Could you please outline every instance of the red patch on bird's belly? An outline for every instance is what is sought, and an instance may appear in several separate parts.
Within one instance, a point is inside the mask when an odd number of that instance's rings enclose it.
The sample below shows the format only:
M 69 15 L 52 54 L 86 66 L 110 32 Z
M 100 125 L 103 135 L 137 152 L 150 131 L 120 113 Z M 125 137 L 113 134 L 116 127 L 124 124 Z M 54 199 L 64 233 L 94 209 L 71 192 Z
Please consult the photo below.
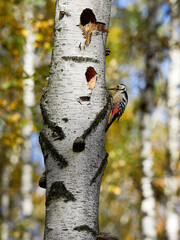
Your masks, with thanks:
M 113 108 L 112 111 L 112 116 L 119 113 L 119 108 Z

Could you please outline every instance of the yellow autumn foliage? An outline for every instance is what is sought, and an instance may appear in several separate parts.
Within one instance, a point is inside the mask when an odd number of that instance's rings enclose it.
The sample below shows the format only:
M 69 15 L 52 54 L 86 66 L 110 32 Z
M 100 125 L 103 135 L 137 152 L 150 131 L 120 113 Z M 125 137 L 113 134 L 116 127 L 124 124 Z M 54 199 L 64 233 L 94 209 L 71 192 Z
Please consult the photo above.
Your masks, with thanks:
M 117 195 L 121 194 L 121 190 L 120 187 L 113 185 L 109 185 L 108 190 L 109 193 L 113 193 L 113 194 Z
M 23 37 L 27 37 L 28 33 L 28 30 L 27 29 L 23 29 L 22 28 L 21 33 Z
M 45 42 L 43 46 L 43 47 L 45 50 L 49 50 L 51 46 L 52 45 L 48 42 Z
M 15 122 L 19 121 L 21 117 L 20 113 L 16 112 L 17 113 L 12 114 L 9 120 L 9 121 L 13 123 L 14 122 Z
M 17 99 L 15 99 L 10 105 L 10 107 L 9 105 L 10 110 L 14 110 L 18 107 L 17 106 L 19 100 Z M 17 118 L 17 114 L 15 117 Z M 19 121 L 19 118 L 18 119 Z
M 35 37 L 36 41 L 43 41 L 44 37 L 41 33 L 37 33 Z

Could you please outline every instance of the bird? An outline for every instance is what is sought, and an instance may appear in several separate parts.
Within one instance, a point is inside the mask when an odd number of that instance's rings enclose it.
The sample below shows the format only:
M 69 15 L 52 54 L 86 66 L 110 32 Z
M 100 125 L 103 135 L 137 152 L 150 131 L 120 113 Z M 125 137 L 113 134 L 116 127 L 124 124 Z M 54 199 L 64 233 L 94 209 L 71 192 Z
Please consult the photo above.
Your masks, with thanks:
M 118 122 L 120 117 L 121 117 L 124 112 L 128 102 L 128 96 L 126 86 L 124 84 L 120 84 L 115 87 L 107 89 L 109 90 L 113 90 L 117 92 L 116 93 L 113 98 L 112 103 L 112 110 L 110 119 L 106 127 L 105 132 L 107 132 L 107 131 L 111 125 L 115 120 L 117 117 L 117 122 Z

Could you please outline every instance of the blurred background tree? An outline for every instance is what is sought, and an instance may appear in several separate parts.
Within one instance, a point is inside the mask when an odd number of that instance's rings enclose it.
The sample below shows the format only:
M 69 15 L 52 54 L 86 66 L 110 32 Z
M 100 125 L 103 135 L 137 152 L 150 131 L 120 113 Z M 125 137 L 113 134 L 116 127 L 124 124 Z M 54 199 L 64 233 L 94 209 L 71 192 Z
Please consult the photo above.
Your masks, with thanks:
M 115 0 L 112 4 L 112 15 L 107 46 L 111 52 L 106 58 L 106 76 L 107 88 L 123 82 L 128 87 L 129 101 L 128 106 L 119 123 L 114 123 L 106 134 L 106 149 L 109 154 L 108 163 L 103 179 L 100 201 L 100 230 L 112 232 L 124 240 L 146 239 L 150 225 L 153 232 L 152 239 L 164 240 L 166 239 L 175 240 L 180 238 L 179 220 L 180 199 L 179 195 L 180 179 L 180 150 L 179 143 L 180 121 L 179 117 L 180 75 L 179 21 L 180 5 L 180 0 Z M 38 142 L 38 133 L 42 126 L 42 119 L 39 106 L 40 98 L 47 83 L 53 39 L 53 29 L 55 0 L 43 0 L 9 1 L 1 0 L 0 5 L 0 105 L 0 138 L 1 142 L 0 155 L 0 199 L 1 203 L 0 212 L 0 232 L 2 240 L 13 239 L 42 239 L 44 218 L 44 190 L 38 187 L 38 180 L 44 169 L 43 161 Z M 29 116 L 25 114 L 26 105 L 24 101 L 25 88 L 27 78 L 32 80 L 35 103 L 28 107 Z M 27 50 L 28 38 L 31 34 L 35 37 L 32 44 L 33 64 L 33 71 L 28 72 Z M 24 213 L 22 206 L 25 197 L 24 193 L 29 195 L 32 205 L 32 212 L 28 214 Z M 30 185 L 23 178 L 24 162 L 33 169 L 29 171 Z M 29 155 L 28 160 L 23 153 L 24 141 L 28 141 Z M 28 136 L 23 134 L 24 130 L 31 125 L 31 130 Z M 33 15 L 27 21 L 27 13 L 30 8 Z M 144 126 L 143 120 L 148 115 L 148 120 Z M 26 193 L 22 191 L 23 183 Z M 148 222 L 148 216 L 152 221 Z

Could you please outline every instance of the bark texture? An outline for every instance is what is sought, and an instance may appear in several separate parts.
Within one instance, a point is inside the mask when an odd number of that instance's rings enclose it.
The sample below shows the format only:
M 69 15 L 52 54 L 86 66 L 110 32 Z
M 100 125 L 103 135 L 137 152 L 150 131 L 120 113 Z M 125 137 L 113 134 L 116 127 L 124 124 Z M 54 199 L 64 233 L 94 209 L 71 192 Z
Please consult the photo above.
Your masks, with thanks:
M 98 226 L 98 218 L 99 196 L 101 180 L 107 161 L 107 154 L 104 147 L 105 127 L 109 113 L 110 104 L 108 95 L 105 84 L 105 45 L 107 34 L 97 30 L 93 30 L 90 36 L 88 34 L 88 46 L 85 45 L 85 41 L 82 29 L 78 26 L 80 23 L 80 17 L 83 11 L 88 8 L 92 10 L 98 22 L 104 22 L 108 29 L 110 13 L 110 0 L 78 0 L 78 1 L 66 0 L 56 1 L 54 32 L 54 41 L 48 86 L 41 100 L 41 109 L 44 121 L 44 127 L 40 134 L 40 141 L 44 157 L 46 169 L 46 214 L 44 239 L 52 240 L 83 239 L 94 240 L 96 235 L 99 231 Z M 94 68 L 93 83 L 90 87 L 86 72 L 89 67 Z
M 141 221 L 142 229 L 142 239 L 147 240 L 153 240 L 157 239 L 156 228 L 155 200 L 152 185 L 152 181 L 154 173 L 153 170 L 153 159 L 151 137 L 152 128 L 151 121 L 151 116 L 154 105 L 154 84 L 157 72 L 157 49 L 156 28 L 157 24 L 156 23 L 156 17 L 157 7 L 155 2 L 149 1 L 147 3 L 148 8 L 147 29 L 148 27 L 149 38 L 150 38 L 147 44 L 147 50 L 145 72 L 145 82 L 146 86 L 142 92 L 141 104 L 142 102 L 141 111 L 141 140 L 142 146 L 141 150 L 142 168 L 142 181 L 141 179 L 142 197 L 141 207 L 142 217 Z
M 177 211 L 178 195 L 178 175 L 177 168 L 178 170 L 179 150 L 180 129 L 179 112 L 179 107 L 178 107 L 180 95 L 179 96 L 180 73 L 180 48 L 175 46 L 180 41 L 179 26 L 179 8 L 176 0 L 170 0 L 171 12 L 171 32 L 170 49 L 170 53 L 171 65 L 169 75 L 167 93 L 168 118 L 168 140 L 167 144 L 169 165 L 169 170 L 166 176 L 165 181 L 166 186 L 165 193 L 167 197 L 166 220 L 166 230 L 169 240 L 179 240 L 179 230 L 180 222 L 179 215 Z

